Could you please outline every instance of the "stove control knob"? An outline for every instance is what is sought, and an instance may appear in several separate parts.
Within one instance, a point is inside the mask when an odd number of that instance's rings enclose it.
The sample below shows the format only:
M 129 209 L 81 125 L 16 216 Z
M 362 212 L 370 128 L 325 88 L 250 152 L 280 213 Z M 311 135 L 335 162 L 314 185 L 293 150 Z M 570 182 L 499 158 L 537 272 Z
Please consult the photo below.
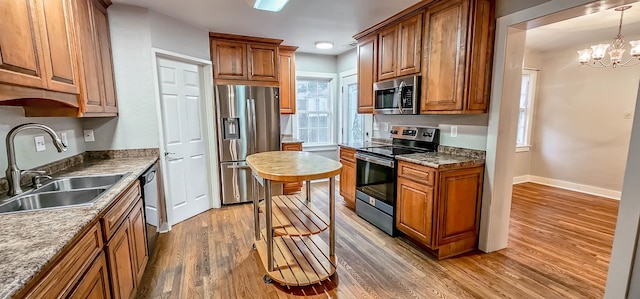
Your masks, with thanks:
M 391 130 L 390 133 L 392 134 L 396 134 L 399 132 L 396 130 Z

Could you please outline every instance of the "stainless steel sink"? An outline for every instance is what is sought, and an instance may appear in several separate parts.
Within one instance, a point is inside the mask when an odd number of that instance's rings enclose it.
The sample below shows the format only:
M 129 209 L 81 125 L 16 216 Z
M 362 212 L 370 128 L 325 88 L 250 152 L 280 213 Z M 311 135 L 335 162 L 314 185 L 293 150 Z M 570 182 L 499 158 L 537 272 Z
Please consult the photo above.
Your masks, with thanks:
M 35 210 L 58 207 L 78 205 L 90 203 L 99 197 L 106 189 L 84 189 L 86 190 L 81 190 L 46 193 L 34 193 L 21 196 L 4 204 L 0 205 L 0 213 Z
M 94 202 L 102 194 L 130 173 L 119 173 L 121 174 L 98 175 L 82 176 L 62 178 L 56 179 L 38 189 L 32 190 L 9 199 L 0 205 L 0 214 L 34 210 L 48 209 L 90 204 Z
M 33 191 L 33 193 L 37 193 L 61 191 L 66 191 L 93 188 L 108 188 L 121 180 L 126 174 L 114 174 L 110 175 L 103 175 L 85 176 L 62 178 L 53 181 Z

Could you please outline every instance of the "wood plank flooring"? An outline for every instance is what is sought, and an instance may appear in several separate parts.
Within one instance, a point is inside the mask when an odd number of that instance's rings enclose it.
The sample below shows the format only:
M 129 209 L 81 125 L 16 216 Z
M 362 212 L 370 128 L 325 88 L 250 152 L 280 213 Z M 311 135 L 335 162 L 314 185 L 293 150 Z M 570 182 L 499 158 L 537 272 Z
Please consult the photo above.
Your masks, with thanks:
M 509 245 L 507 249 L 488 254 L 476 252 L 459 257 L 438 261 L 403 237 L 391 238 L 371 225 L 340 203 L 342 198 L 337 196 L 336 252 L 338 268 L 331 281 L 303 288 L 288 289 L 277 284 L 266 284 L 261 280 L 265 270 L 256 252 L 252 250 L 253 232 L 252 206 L 248 204 L 230 206 L 204 213 L 175 226 L 171 232 L 160 236 L 156 251 L 147 268 L 138 291 L 138 298 L 439 298 L 602 298 L 604 291 L 619 201 L 529 183 L 514 185 Z M 319 198 L 327 196 L 328 183 L 317 183 L 312 185 L 312 202 L 322 212 L 327 213 L 327 201 Z M 327 236 L 325 231 L 321 236 L 326 240 Z

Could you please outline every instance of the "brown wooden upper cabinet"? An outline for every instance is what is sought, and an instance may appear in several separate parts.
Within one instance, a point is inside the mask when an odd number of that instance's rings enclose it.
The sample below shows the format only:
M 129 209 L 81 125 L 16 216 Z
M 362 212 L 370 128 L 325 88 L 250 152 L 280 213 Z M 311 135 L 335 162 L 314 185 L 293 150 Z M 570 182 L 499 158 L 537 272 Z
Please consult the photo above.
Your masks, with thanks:
M 214 79 L 223 80 L 233 80 L 267 82 L 279 82 L 279 74 L 281 71 L 279 64 L 280 57 L 279 50 L 279 46 L 282 42 L 282 40 L 216 33 L 210 33 L 211 57 L 214 64 Z
M 79 63 L 82 80 L 80 98 L 81 111 L 84 116 L 116 116 L 118 112 L 114 81 L 109 28 L 107 12 L 107 6 L 101 0 L 73 0 L 75 7 L 76 28 L 78 33 Z
M 107 11 L 110 0 L 37 0 L 15 1 L 1 0 L 0 5 L 0 16 L 4 25 L 0 31 L 0 101 L 14 105 L 21 105 L 25 107 L 25 115 L 31 116 L 116 116 L 118 111 L 115 92 Z
M 373 103 L 374 97 L 373 88 L 373 84 L 377 79 L 377 57 L 378 37 L 377 33 L 358 39 L 357 49 L 358 95 L 358 105 L 357 109 L 358 113 L 362 113 L 369 114 L 373 113 Z
M 490 89 L 495 21 L 494 12 L 495 0 L 438 0 L 436 1 L 423 1 L 372 27 L 354 36 L 358 43 L 358 53 L 359 113 L 373 113 L 373 83 L 379 81 L 410 75 L 420 75 L 422 79 L 420 101 L 420 114 L 471 114 L 487 112 Z
M 494 29 L 493 4 L 491 0 L 460 0 L 441 2 L 427 9 L 425 19 L 425 27 L 424 34 L 426 55 L 424 55 L 421 102 L 420 112 L 426 114 L 467 113 L 486 113 L 489 99 Z
M 419 13 L 397 24 L 388 27 L 379 33 L 379 47 L 380 49 L 378 63 L 378 81 L 390 79 L 397 77 L 419 73 L 421 69 L 422 29 L 422 25 L 423 13 Z
M 288 46 L 281 46 L 279 50 L 280 64 L 280 72 L 279 76 L 280 82 L 280 110 L 281 114 L 295 114 L 296 110 L 296 84 L 295 61 L 295 52 L 298 47 Z
M 0 35 L 0 83 L 45 89 L 53 91 L 75 94 L 79 94 L 78 75 L 75 63 L 75 50 L 73 46 L 73 27 L 69 0 L 32 0 L 18 1 L 2 0 L 0 4 L 0 18 L 3 24 Z

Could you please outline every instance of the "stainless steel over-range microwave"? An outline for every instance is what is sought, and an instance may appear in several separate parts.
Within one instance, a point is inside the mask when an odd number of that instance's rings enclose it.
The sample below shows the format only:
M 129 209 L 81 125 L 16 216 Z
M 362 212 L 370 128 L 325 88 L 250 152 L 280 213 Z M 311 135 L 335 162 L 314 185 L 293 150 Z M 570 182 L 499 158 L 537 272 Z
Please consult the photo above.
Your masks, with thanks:
M 374 83 L 374 114 L 419 114 L 419 106 L 420 76 L 410 76 L 408 77 L 398 78 Z

